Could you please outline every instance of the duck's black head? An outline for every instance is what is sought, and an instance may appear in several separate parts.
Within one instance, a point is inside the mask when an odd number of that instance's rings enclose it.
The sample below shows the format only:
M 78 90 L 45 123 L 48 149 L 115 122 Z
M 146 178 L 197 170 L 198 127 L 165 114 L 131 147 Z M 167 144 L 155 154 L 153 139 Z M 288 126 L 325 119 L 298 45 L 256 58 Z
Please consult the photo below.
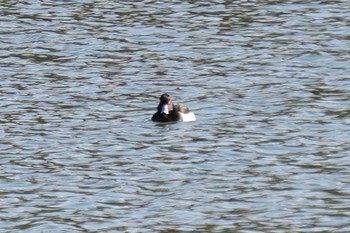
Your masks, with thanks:
M 165 93 L 161 95 L 160 99 L 160 103 L 163 104 L 168 104 L 171 100 L 171 98 L 169 94 Z
M 171 97 L 166 93 L 164 94 L 162 94 L 160 98 L 160 102 L 157 108 L 157 109 L 159 113 L 164 113 L 169 114 L 169 111 L 173 111 L 173 103 Z

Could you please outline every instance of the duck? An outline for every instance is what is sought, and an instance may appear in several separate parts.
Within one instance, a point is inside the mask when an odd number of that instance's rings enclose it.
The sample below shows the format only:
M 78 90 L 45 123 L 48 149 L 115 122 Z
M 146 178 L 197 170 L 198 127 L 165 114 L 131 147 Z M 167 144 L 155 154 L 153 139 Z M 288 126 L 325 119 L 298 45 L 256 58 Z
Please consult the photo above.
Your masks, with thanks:
M 189 108 L 184 105 L 180 104 L 174 104 L 170 95 L 166 93 L 165 93 L 160 96 L 160 102 L 157 108 L 157 112 L 152 116 L 152 121 L 159 122 L 170 122 L 181 121 L 185 122 L 196 121 L 196 117 L 194 113 L 189 110 Z

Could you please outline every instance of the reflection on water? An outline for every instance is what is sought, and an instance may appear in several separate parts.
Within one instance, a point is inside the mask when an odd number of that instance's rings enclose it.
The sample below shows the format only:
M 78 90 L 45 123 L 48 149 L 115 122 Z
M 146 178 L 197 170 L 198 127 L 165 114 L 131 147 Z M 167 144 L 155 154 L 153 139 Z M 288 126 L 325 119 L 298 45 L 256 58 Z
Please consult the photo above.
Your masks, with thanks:
M 199 3 L 195 1 L 173 1 L 168 3 L 152 1 L 114 3 L 109 1 L 98 0 L 85 2 L 64 1 L 2 2 L 0 17 L 0 93 L 1 114 L 0 123 L 0 158 L 1 174 L 0 229 L 4 232 L 170 232 L 178 231 L 230 232 L 349 232 L 349 175 L 348 169 L 350 99 L 348 82 L 350 50 L 349 3 L 345 1 L 211 1 Z M 199 120 L 191 123 L 159 124 L 149 121 L 157 105 L 159 95 L 164 92 L 171 94 L 176 101 L 186 103 L 196 114 Z

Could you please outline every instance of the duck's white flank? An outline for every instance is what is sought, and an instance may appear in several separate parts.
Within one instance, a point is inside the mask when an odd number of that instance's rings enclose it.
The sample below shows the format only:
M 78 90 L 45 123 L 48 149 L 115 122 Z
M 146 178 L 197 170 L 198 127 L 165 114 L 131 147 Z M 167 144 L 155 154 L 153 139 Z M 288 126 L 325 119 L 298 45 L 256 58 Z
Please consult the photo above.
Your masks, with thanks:
M 196 121 L 196 117 L 194 113 L 193 112 L 183 113 L 179 112 L 180 118 L 181 121 L 186 122 Z

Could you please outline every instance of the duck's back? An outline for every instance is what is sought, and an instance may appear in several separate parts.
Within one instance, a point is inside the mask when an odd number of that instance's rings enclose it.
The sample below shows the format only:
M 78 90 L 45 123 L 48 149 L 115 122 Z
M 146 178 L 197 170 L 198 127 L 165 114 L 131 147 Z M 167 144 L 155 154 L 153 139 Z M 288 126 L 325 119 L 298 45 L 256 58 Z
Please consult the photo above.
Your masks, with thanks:
M 184 105 L 180 104 L 176 104 L 174 107 L 177 112 L 184 113 L 189 113 L 190 111 L 188 107 Z

